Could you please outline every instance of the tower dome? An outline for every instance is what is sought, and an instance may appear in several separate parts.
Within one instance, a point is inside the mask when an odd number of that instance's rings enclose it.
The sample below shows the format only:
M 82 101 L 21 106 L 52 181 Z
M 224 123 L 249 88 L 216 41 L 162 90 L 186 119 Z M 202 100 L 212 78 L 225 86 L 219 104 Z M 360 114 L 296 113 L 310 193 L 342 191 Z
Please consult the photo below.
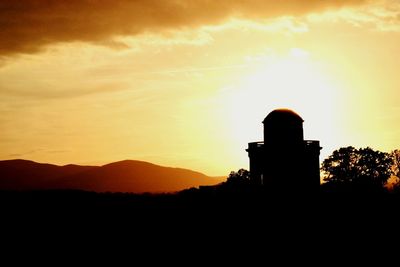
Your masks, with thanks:
M 300 143 L 304 141 L 303 130 L 303 119 L 295 112 L 289 109 L 276 109 L 269 113 L 263 121 L 264 127 L 264 143 L 268 144 L 281 145 L 291 145 Z

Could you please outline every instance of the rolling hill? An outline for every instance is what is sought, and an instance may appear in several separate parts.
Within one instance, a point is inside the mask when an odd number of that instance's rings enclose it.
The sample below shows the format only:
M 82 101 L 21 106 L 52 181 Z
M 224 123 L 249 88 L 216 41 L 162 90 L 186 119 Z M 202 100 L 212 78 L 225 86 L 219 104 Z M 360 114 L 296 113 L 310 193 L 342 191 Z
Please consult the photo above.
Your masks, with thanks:
M 201 185 L 215 185 L 224 179 L 210 177 L 198 172 L 193 171 L 186 169 L 165 167 L 141 161 L 129 160 L 121 161 L 108 164 L 101 166 L 88 166 L 70 165 L 60 166 L 49 164 L 44 164 L 31 161 L 18 159 L 19 160 L 10 160 L 0 161 L 0 190 L 26 190 L 75 189 L 100 192 L 132 192 L 136 193 L 151 192 L 172 192 Z

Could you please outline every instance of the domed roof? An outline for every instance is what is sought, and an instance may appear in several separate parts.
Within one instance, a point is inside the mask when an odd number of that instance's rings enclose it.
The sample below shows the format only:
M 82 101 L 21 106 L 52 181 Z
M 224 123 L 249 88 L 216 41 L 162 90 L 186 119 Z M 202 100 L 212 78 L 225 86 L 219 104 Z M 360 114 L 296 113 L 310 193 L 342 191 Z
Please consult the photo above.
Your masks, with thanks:
M 282 123 L 283 122 L 299 122 L 301 123 L 305 121 L 295 112 L 289 109 L 275 109 L 267 115 L 263 121 L 263 123 L 270 122 Z

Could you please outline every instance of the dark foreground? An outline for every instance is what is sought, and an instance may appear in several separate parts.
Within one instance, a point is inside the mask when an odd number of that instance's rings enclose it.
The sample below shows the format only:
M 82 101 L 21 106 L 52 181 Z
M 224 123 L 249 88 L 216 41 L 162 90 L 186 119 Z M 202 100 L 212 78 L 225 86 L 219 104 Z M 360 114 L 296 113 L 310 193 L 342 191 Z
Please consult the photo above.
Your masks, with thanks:
M 97 193 L 81 191 L 0 192 L 3 255 L 7 255 L 6 251 L 18 252 L 35 251 L 36 256 L 51 253 L 58 256 L 58 263 L 81 256 L 98 259 L 107 255 L 125 252 L 130 260 L 144 259 L 149 263 L 156 263 L 161 259 L 165 265 L 188 256 L 193 263 L 203 259 L 213 260 L 216 258 L 234 262 L 240 258 L 246 258 L 246 266 L 251 265 L 267 264 L 277 260 L 282 264 L 315 263 L 321 265 L 325 261 L 331 262 L 339 257 L 367 257 L 372 250 L 374 255 L 387 253 L 390 242 L 397 239 L 400 196 L 388 194 L 368 195 L 334 194 L 294 195 L 273 195 L 260 191 L 217 193 L 210 191 L 188 190 L 178 194 L 154 195 L 140 195 L 116 193 Z
M 335 221 L 364 220 L 366 224 L 371 221 L 381 221 L 396 219 L 400 209 L 400 195 L 387 193 L 377 194 L 326 193 L 308 194 L 274 194 L 260 190 L 253 190 L 229 192 L 216 192 L 212 190 L 198 190 L 192 189 L 173 194 L 141 194 L 119 193 L 100 193 L 72 190 L 29 191 L 22 192 L 12 191 L 0 191 L 0 205 L 3 215 L 3 222 L 18 220 L 28 224 L 50 219 L 59 219 L 79 223 L 85 223 L 85 221 L 96 220 L 100 222 L 127 222 L 135 224 L 154 225 L 160 226 L 192 220 L 206 227 L 214 222 L 217 229 L 219 221 L 233 225 L 237 222 L 242 222 L 256 226 L 258 222 L 290 224 L 294 227 L 305 222 L 316 226 L 325 225 L 333 225 Z

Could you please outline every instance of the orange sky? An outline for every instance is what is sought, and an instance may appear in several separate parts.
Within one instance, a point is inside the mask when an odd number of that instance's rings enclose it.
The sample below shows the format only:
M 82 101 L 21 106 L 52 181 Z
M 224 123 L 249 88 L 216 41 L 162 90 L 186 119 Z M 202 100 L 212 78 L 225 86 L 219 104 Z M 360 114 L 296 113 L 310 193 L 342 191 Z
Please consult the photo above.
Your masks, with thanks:
M 328 1 L 320 0 L 300 1 L 290 0 L 279 4 L 275 1 L 209 1 L 205 0 L 181 1 L 157 0 L 129 1 L 82 0 L 66 1 L 17 1 L 5 0 L 0 3 L 0 153 L 0 159 L 22 158 L 59 164 L 99 164 L 125 159 L 138 159 L 169 166 L 177 166 L 201 171 L 209 175 L 227 175 L 230 171 L 248 167 L 246 143 L 262 139 L 262 120 L 273 108 L 286 107 L 294 109 L 304 118 L 305 138 L 320 140 L 323 147 L 321 160 L 336 148 L 343 146 L 368 146 L 386 151 L 399 148 L 400 124 L 400 81 L 398 71 L 400 59 L 400 2 L 388 0 L 378 1 Z

